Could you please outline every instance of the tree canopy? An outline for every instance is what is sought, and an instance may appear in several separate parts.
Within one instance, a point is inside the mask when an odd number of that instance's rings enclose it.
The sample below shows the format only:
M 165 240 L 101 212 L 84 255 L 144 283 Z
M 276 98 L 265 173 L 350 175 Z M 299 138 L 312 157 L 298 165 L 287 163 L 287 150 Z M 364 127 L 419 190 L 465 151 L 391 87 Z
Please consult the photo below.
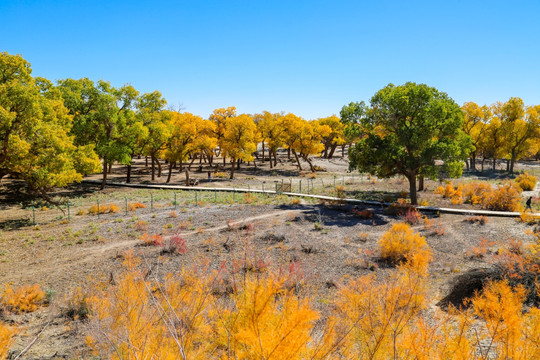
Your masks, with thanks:
M 446 94 L 426 85 L 409 82 L 403 85 L 397 86 L 390 84 L 377 92 L 371 99 L 371 106 L 363 125 L 366 136 L 350 151 L 350 167 L 382 177 L 390 177 L 400 173 L 409 180 L 411 203 L 417 204 L 416 176 L 424 176 L 435 177 L 439 171 L 435 160 L 441 160 L 449 176 L 460 176 L 464 162 L 472 148 L 470 137 L 463 132 L 463 115 L 459 106 Z
M 99 171 L 99 160 L 93 150 L 94 144 L 76 144 L 70 133 L 73 123 L 73 117 L 65 106 L 61 95 L 47 79 L 33 78 L 30 64 L 19 55 L 13 55 L 3 52 L 0 56 L 0 180 L 8 174 L 25 180 L 31 190 L 45 196 L 54 187 L 65 186 L 72 182 L 81 181 L 83 174 Z

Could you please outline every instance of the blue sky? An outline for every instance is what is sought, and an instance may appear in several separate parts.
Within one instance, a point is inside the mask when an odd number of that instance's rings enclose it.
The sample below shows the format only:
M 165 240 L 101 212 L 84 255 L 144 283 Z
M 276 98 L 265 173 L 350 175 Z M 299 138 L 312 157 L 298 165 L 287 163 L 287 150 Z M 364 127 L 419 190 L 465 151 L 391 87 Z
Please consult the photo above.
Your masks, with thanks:
M 522 97 L 526 104 L 540 104 L 540 1 L 280 1 L 115 1 L 44 1 L 0 0 L 0 51 L 21 55 L 32 64 L 33 74 L 54 80 L 85 77 L 108 80 L 116 87 L 129 82 L 141 92 L 161 91 L 171 105 L 206 117 L 217 107 L 236 106 L 239 112 L 254 113 L 262 110 L 291 112 L 309 119 L 337 114 L 343 105 L 352 101 L 368 100 L 379 89 L 390 83 L 399 84 L 409 81 L 425 83 L 446 92 L 459 104 L 468 101 L 490 104 L 514 96 Z

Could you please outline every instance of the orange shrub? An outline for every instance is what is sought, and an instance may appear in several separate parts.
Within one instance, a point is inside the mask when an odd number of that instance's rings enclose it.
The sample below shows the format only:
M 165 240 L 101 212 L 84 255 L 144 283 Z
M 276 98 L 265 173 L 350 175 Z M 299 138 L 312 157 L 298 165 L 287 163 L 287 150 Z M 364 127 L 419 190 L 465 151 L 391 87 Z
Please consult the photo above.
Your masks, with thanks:
M 9 349 L 13 342 L 13 337 L 15 334 L 15 329 L 0 322 L 0 360 L 6 359 L 8 352 Z
M 379 245 L 382 258 L 397 264 L 405 260 L 409 262 L 416 262 L 420 268 L 427 269 L 427 266 L 431 260 L 431 251 L 428 246 L 424 237 L 414 232 L 408 224 L 404 223 L 395 223 L 390 230 L 384 233 L 379 241 Z
M 485 196 L 482 202 L 482 207 L 490 210 L 501 211 L 519 211 L 521 208 L 521 195 L 520 197 L 521 190 L 516 184 L 511 182 L 508 182 L 494 190 Z
M 45 294 L 38 284 L 21 286 L 14 289 L 8 284 L 6 286 L 1 298 L 2 304 L 6 306 L 11 311 L 19 313 L 35 311 L 43 302 L 45 298 Z
M 146 208 L 146 205 L 139 202 L 134 202 L 136 203 L 128 203 L 128 211 L 133 211 L 140 208 Z
M 99 205 L 99 207 L 96 205 L 91 206 L 89 210 L 88 209 L 88 214 L 93 215 L 97 215 L 99 210 L 99 214 L 113 213 L 117 213 L 120 209 L 117 205 L 113 204 L 105 204 L 103 205 Z
M 482 203 L 486 196 L 487 196 L 494 191 L 493 187 L 488 183 L 484 182 L 480 182 L 473 182 L 463 185 L 463 197 L 465 203 L 470 203 L 474 205 Z
M 516 177 L 514 181 L 519 185 L 522 190 L 526 191 L 530 191 L 534 189 L 536 185 L 537 181 L 537 177 L 532 175 L 530 175 L 526 172 Z
M 151 235 L 144 233 L 140 238 L 143 244 L 143 245 L 150 246 L 163 246 L 164 244 L 164 240 L 162 236 L 157 234 Z
M 146 231 L 148 228 L 148 221 L 140 220 L 138 220 L 137 223 L 134 224 L 134 229 L 140 231 Z

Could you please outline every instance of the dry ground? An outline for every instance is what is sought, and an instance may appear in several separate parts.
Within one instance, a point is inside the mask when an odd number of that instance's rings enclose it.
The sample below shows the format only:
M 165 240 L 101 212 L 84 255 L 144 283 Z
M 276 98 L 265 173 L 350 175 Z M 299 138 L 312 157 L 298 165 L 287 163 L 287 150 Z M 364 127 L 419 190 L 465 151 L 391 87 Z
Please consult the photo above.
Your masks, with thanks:
M 238 195 L 214 193 L 199 194 L 196 205 L 193 192 L 178 192 L 176 207 L 172 191 L 149 192 L 145 190 L 111 188 L 101 191 L 91 185 L 74 186 L 59 193 L 71 202 L 69 222 L 66 211 L 36 207 L 37 226 L 33 226 L 32 210 L 20 207 L 31 205 L 33 200 L 17 193 L 17 183 L 4 183 L 0 216 L 0 284 L 11 283 L 17 285 L 37 283 L 51 295 L 51 303 L 34 313 L 19 315 L 4 313 L 2 319 L 22 329 L 11 352 L 16 355 L 46 326 L 40 337 L 24 358 L 33 359 L 88 358 L 84 344 L 84 323 L 70 320 L 61 313 L 65 299 L 76 287 L 89 288 L 94 284 L 112 282 L 120 270 L 124 253 L 130 249 L 156 266 L 159 262 L 162 273 L 177 271 L 183 266 L 192 266 L 204 260 L 215 267 L 248 254 L 270 267 L 288 266 L 292 262 L 297 263 L 315 290 L 316 303 L 326 304 L 345 275 L 357 276 L 368 273 L 393 271 L 377 258 L 377 240 L 393 223 L 402 219 L 389 215 L 382 208 L 370 208 L 374 215 L 372 219 L 361 219 L 351 206 L 314 203 L 303 199 L 298 202 L 283 196 Z M 439 300 L 447 294 L 453 278 L 469 270 L 491 266 L 489 256 L 474 258 L 470 254 L 483 238 L 490 239 L 487 255 L 508 246 L 512 238 L 527 244 L 534 238 L 526 233 L 529 227 L 510 218 L 492 218 L 484 225 L 465 223 L 466 216 L 428 214 L 433 224 L 429 228 L 419 223 L 413 228 L 424 235 L 433 252 L 434 260 L 430 267 L 430 288 L 434 299 Z M 143 232 L 168 236 L 179 233 L 187 242 L 187 254 L 161 254 L 161 247 L 140 247 L 140 237 Z M 351 195 L 359 188 L 372 195 L 384 196 L 408 187 L 401 179 L 383 181 L 364 178 L 348 186 Z M 86 210 L 99 199 L 102 204 L 115 203 L 121 208 L 118 213 L 100 215 L 74 215 L 81 210 Z M 321 185 L 320 191 L 328 193 L 333 187 L 333 176 L 346 176 L 344 161 L 337 159 L 326 163 L 326 167 L 336 166 L 335 171 L 324 177 L 331 185 Z M 270 174 L 257 178 L 247 170 L 239 173 L 235 185 L 280 179 Z M 140 201 L 148 207 L 125 214 L 123 206 L 126 202 Z M 146 179 L 144 164 L 139 164 L 140 182 Z M 121 177 L 123 169 L 118 166 L 111 175 Z M 429 199 L 432 190 L 421 196 Z M 431 190 L 437 183 L 427 183 Z M 247 228 L 238 223 L 251 224 Z

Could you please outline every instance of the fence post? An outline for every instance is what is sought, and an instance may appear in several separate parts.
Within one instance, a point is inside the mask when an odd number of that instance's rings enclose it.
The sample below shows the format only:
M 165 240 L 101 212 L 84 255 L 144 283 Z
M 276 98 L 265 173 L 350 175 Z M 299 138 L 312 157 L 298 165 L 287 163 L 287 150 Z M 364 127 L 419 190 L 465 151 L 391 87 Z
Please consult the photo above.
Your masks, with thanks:
M 125 214 L 127 217 L 128 213 L 128 209 L 127 196 L 125 196 Z
M 235 201 L 235 195 L 236 191 L 235 187 L 233 187 L 233 204 Z
M 35 208 L 36 207 L 32 206 L 33 218 L 33 223 L 34 227 L 36 225 L 35 214 Z
M 299 193 L 302 193 L 302 181 L 300 178 L 299 185 Z
M 195 194 L 195 205 L 198 206 L 198 192 L 196 189 Z
M 177 207 L 177 197 L 176 192 L 173 192 L 174 196 L 174 208 L 176 211 Z
M 153 196 L 152 192 L 150 192 L 151 198 L 151 210 L 153 210 Z
M 336 186 L 336 177 L 334 174 L 334 189 Z
M 72 220 L 71 219 L 70 214 L 70 203 L 68 200 L 67 204 L 68 212 L 68 221 Z
M 214 200 L 216 204 L 217 202 L 217 191 L 215 187 L 214 189 Z

